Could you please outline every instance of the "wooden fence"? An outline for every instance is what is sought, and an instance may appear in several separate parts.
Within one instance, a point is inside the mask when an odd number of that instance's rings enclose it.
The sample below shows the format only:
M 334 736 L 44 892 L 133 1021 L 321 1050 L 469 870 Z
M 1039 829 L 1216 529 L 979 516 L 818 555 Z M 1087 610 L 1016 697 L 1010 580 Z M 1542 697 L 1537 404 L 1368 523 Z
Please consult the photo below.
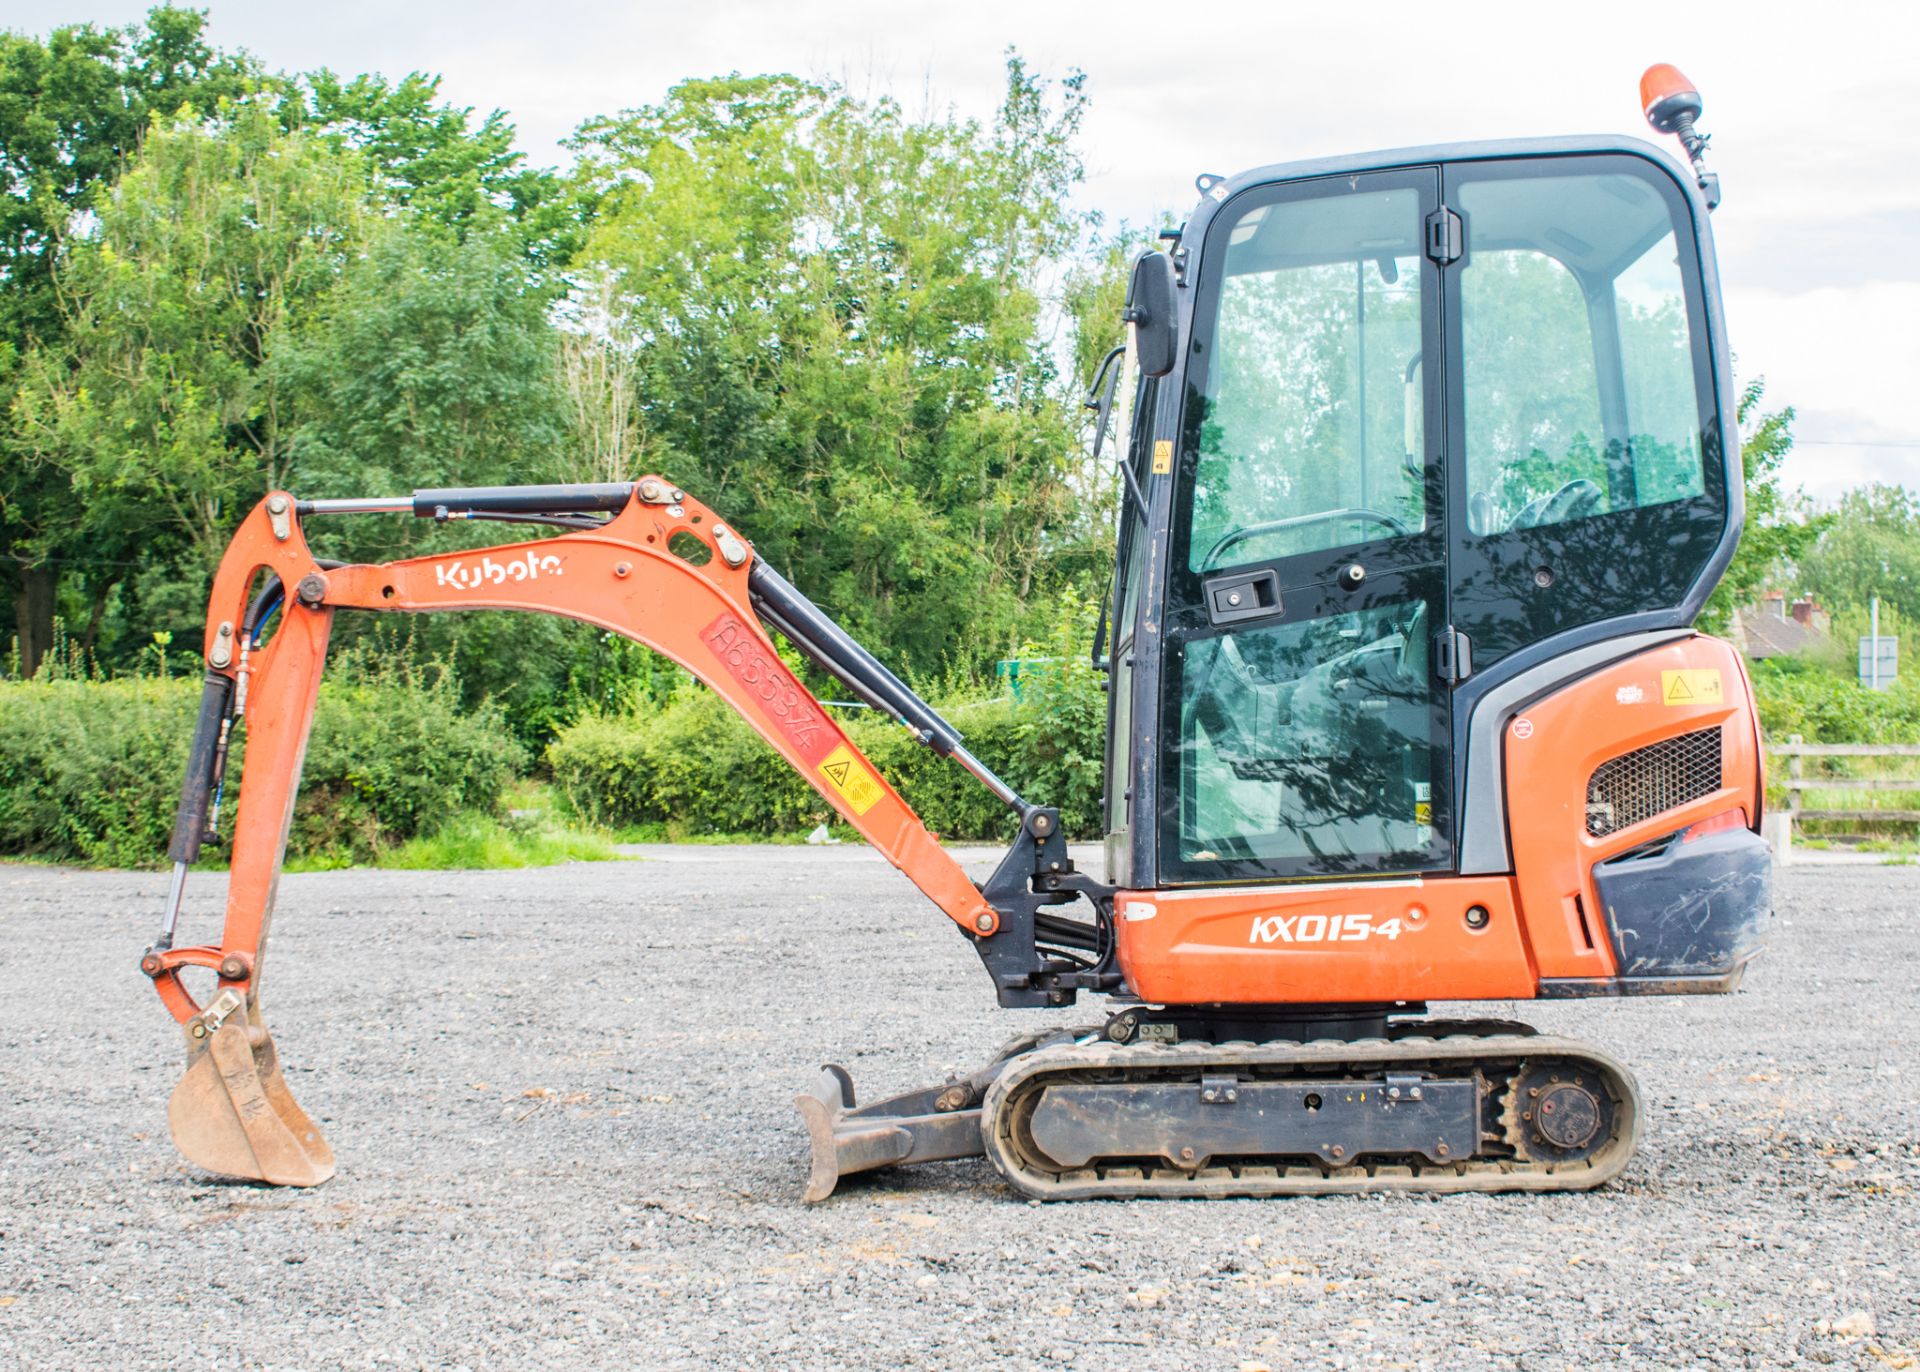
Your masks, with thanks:
M 1786 742 L 1767 744 L 1769 756 L 1786 760 L 1786 777 L 1778 783 L 1785 786 L 1787 797 L 1786 814 L 1793 820 L 1894 822 L 1920 822 L 1920 809 L 1875 807 L 1857 808 L 1809 808 L 1802 803 L 1809 792 L 1817 801 L 1821 792 L 1900 792 L 1920 796 L 1920 776 L 1837 775 L 1830 771 L 1833 759 L 1920 759 L 1920 745 L 1884 744 L 1807 744 L 1800 735 L 1791 735 Z M 1814 770 L 1810 773 L 1806 762 L 1814 759 Z M 1913 766 L 1920 771 L 1920 760 Z

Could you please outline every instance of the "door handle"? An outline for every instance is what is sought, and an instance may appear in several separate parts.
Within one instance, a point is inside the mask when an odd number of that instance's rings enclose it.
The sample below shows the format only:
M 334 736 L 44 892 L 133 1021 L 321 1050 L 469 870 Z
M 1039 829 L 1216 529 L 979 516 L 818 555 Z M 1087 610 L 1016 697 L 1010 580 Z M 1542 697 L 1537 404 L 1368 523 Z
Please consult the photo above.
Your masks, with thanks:
M 1473 672 L 1471 642 L 1467 635 L 1451 625 L 1436 634 L 1433 643 L 1433 662 L 1436 675 L 1444 682 L 1453 685 L 1466 679 Z
M 1276 573 L 1269 568 L 1261 571 L 1216 577 L 1204 582 L 1206 606 L 1210 622 L 1217 625 L 1279 614 L 1283 609 L 1280 584 Z

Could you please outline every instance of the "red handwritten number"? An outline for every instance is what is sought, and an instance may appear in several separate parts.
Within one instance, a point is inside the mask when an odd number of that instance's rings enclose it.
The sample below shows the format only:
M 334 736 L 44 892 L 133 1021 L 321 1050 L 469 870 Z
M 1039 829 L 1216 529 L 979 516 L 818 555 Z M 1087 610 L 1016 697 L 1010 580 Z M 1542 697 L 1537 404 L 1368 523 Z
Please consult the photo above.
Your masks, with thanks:
M 734 675 L 745 685 L 758 688 L 754 692 L 784 724 L 797 743 L 804 748 L 813 748 L 816 734 L 824 727 L 825 721 L 803 703 L 798 689 L 790 684 L 783 664 L 770 660 L 760 652 L 743 626 L 730 616 L 723 616 L 703 636 Z

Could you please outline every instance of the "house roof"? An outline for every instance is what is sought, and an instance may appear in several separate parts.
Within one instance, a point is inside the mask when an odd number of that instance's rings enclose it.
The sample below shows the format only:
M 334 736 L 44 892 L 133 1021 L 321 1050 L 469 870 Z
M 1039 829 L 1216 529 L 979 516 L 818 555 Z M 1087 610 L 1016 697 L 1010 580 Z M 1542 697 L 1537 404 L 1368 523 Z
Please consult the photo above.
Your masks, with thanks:
M 1762 611 L 1742 613 L 1741 620 L 1745 651 L 1748 657 L 1757 660 L 1797 653 L 1820 644 L 1827 635 L 1793 618 Z

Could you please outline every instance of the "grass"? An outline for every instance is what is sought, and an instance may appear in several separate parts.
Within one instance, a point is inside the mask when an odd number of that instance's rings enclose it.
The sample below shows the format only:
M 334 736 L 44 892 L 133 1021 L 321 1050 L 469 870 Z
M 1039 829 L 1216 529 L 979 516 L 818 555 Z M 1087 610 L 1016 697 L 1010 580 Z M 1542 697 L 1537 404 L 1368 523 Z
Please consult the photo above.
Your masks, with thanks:
M 1920 846 L 1911 835 L 1890 837 L 1884 836 L 1867 838 L 1850 845 L 1855 851 L 1912 856 L 1920 851 Z
M 1842 827 L 1841 822 L 1803 822 L 1796 825 L 1794 846 L 1812 849 L 1890 854 L 1920 854 L 1920 839 L 1909 826 L 1898 832 L 1893 832 L 1882 826 L 1875 830 L 1865 831 L 1858 827 Z
M 612 836 L 614 842 L 624 844 L 736 845 L 805 845 L 808 841 L 808 831 L 797 831 L 775 835 L 693 832 L 675 822 L 651 822 L 620 828 Z M 832 837 L 843 843 L 859 844 L 864 841 L 856 829 L 842 823 L 836 823 L 829 827 Z
M 630 860 L 616 848 L 625 839 L 580 824 L 560 811 L 550 786 L 524 779 L 508 789 L 496 814 L 468 811 L 453 814 L 431 834 L 421 835 L 379 854 L 372 866 L 382 869 L 410 870 L 500 869 L 546 866 L 570 862 Z M 333 870 L 354 865 L 336 855 L 318 854 L 286 862 L 289 872 Z
M 379 868 L 413 870 L 515 868 L 552 865 L 566 862 L 620 860 L 621 856 L 612 840 L 602 833 L 547 823 L 531 827 L 489 816 L 470 812 L 456 815 L 431 835 L 418 837 L 380 855 L 376 863 Z
M 1819 782 L 1872 781 L 1889 779 L 1913 782 L 1913 790 L 1827 787 L 1800 790 L 1801 803 L 1804 809 L 1873 811 L 1920 809 L 1920 778 L 1915 777 L 1915 759 L 1899 757 L 1813 755 L 1802 759 L 1803 780 Z M 1882 855 L 1892 864 L 1911 863 L 1920 852 L 1920 836 L 1910 821 L 1870 819 L 1825 820 L 1798 818 L 1794 846 L 1814 850 L 1832 850 Z M 1788 793 L 1793 789 L 1788 758 L 1774 754 L 1770 759 L 1767 793 L 1767 809 L 1775 814 L 1785 810 Z

